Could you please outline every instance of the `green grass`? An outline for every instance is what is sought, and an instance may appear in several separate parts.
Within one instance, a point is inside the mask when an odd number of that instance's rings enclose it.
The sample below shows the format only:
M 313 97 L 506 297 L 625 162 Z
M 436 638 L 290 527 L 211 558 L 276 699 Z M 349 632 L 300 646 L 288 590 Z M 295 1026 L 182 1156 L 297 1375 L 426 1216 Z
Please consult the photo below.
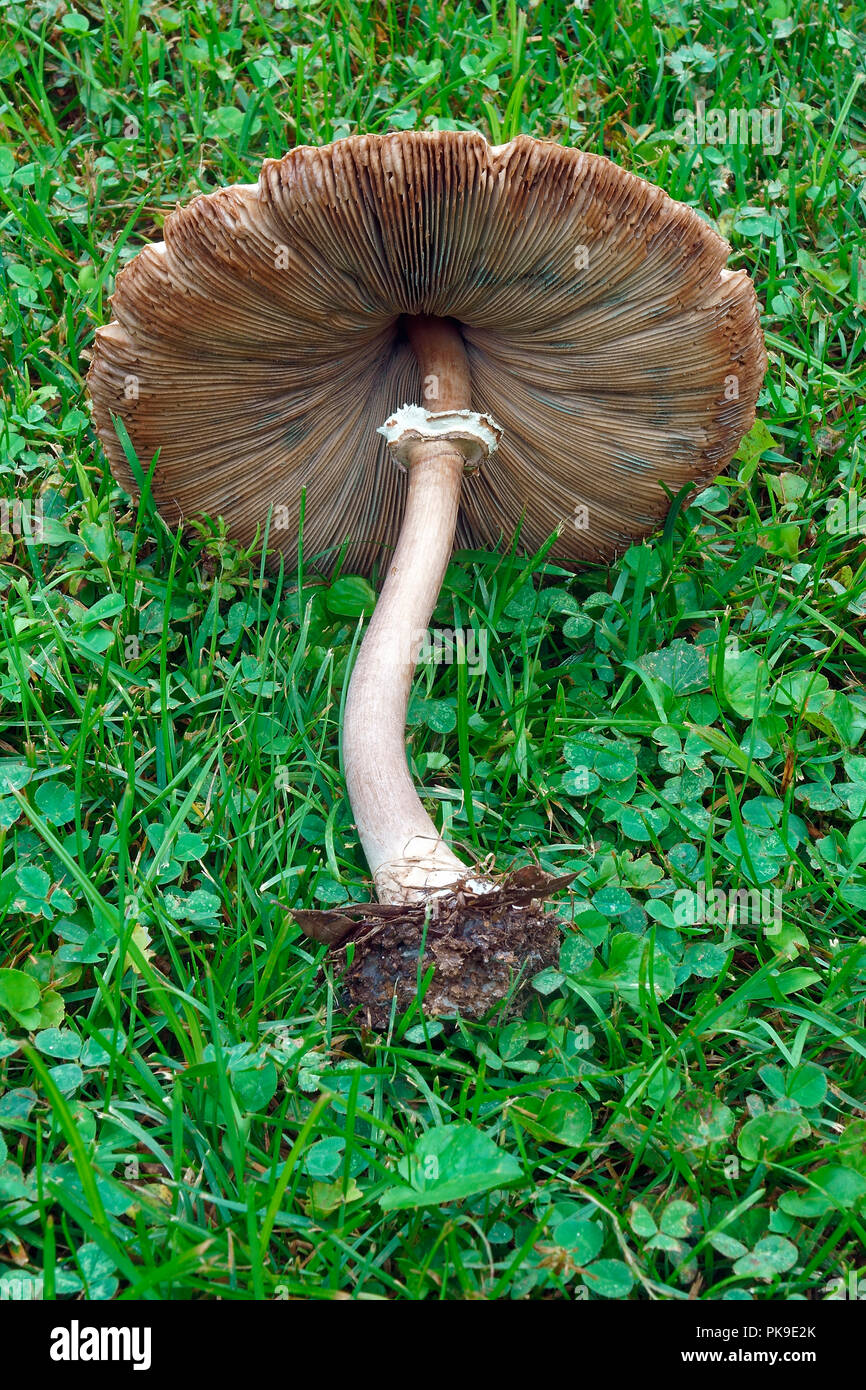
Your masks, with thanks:
M 863 3 L 595 4 L 587 15 L 566 4 L 371 3 L 61 4 L 6 4 L 0 19 L 0 319 L 3 343 L 0 491 L 9 504 L 0 541 L 0 940 L 0 1084 L 0 1291 L 5 1296 L 465 1299 L 825 1298 L 828 1282 L 862 1270 L 866 1215 L 866 741 L 866 504 L 863 500 L 864 172 Z M 758 288 L 771 360 L 756 424 L 725 474 L 648 546 L 634 547 L 617 566 L 570 575 L 539 556 L 455 555 L 434 621 L 488 634 L 487 671 L 422 667 L 410 706 L 410 754 L 432 814 L 470 855 L 576 873 L 560 970 L 535 980 L 525 1020 L 441 1027 L 414 1012 L 377 1037 L 342 1012 L 335 969 L 293 923 L 288 910 L 369 897 L 369 883 L 340 778 L 339 725 L 345 678 L 371 592 L 360 582 L 275 579 L 210 523 L 176 536 L 114 485 L 94 436 L 83 379 L 116 272 L 194 192 L 254 177 L 262 158 L 349 133 L 439 125 L 507 139 L 522 131 L 602 152 L 702 211 L 725 234 Z M 702 93 L 708 109 L 782 109 L 781 149 L 683 145 L 673 132 Z M 703 920 L 690 909 L 698 890 L 766 889 L 766 922 Z

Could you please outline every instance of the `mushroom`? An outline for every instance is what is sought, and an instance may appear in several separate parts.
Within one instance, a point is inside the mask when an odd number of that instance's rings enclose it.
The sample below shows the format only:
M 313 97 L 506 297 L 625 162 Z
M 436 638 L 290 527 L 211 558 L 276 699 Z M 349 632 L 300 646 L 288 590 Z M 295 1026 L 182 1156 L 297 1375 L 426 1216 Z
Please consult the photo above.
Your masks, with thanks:
M 539 905 L 547 891 L 543 874 L 523 886 L 471 869 L 446 844 L 414 788 L 405 756 L 405 718 L 415 663 L 454 544 L 492 548 L 516 535 L 530 551 L 557 532 L 551 554 L 571 563 L 607 561 L 659 525 L 675 492 L 700 489 L 725 466 L 752 422 L 766 361 L 755 293 L 748 275 L 724 268 L 730 247 L 690 208 L 601 157 L 524 136 L 495 147 L 477 133 L 403 133 L 348 138 L 323 148 L 301 147 L 263 165 L 259 181 L 198 197 L 166 218 L 164 242 L 146 247 L 118 275 L 111 323 L 97 331 L 89 382 L 97 426 L 115 477 L 133 494 L 137 489 L 111 417 L 121 416 L 140 459 L 160 453 L 151 484 L 155 503 L 170 522 L 220 513 L 240 542 L 251 543 L 270 523 L 270 555 L 294 562 L 304 489 L 304 549 L 326 573 L 338 555 L 352 571 L 384 570 L 386 578 L 350 678 L 342 739 L 348 794 L 379 902 L 327 921 L 308 913 L 305 929 L 323 939 L 354 939 L 354 995 L 380 1027 L 395 990 L 401 1006 L 415 994 L 420 944 L 436 969 L 424 1010 L 478 1012 L 506 992 L 513 972 L 553 960 L 558 937 Z

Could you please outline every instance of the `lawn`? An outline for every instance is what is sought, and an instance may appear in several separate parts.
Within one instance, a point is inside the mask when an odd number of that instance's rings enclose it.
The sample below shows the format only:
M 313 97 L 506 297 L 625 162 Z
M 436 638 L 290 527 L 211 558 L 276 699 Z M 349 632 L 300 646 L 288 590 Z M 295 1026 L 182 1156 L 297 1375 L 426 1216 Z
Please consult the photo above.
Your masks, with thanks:
M 866 162 L 865 5 L 797 0 L 592 4 L 291 0 L 227 4 L 8 2 L 0 16 L 0 324 L 3 338 L 0 517 L 0 1297 L 12 1299 L 762 1300 L 843 1297 L 866 1275 L 866 549 L 864 357 Z M 114 483 L 94 431 L 85 382 L 94 330 L 109 319 L 114 277 L 180 201 L 256 174 L 292 146 L 393 129 L 479 130 L 498 144 L 524 132 L 602 154 L 697 209 L 732 245 L 730 264 L 756 282 L 769 359 L 756 422 L 723 475 L 609 568 L 570 569 L 519 548 L 454 554 L 433 622 L 471 633 L 484 661 L 420 665 L 409 709 L 408 756 L 430 814 L 469 859 L 576 876 L 554 903 L 565 925 L 559 963 L 526 983 L 521 1011 L 476 1022 L 426 1019 L 418 1005 L 377 1034 L 344 1007 L 340 960 L 302 934 L 290 912 L 371 898 L 341 772 L 340 704 L 378 577 L 270 569 L 213 518 L 176 531 Z

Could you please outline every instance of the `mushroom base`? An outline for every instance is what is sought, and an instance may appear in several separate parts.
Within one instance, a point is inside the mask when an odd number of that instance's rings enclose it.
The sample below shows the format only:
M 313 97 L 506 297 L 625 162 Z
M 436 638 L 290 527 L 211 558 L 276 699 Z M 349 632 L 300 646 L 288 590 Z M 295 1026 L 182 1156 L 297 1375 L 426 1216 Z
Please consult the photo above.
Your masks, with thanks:
M 561 922 L 554 914 L 545 912 L 534 902 L 522 907 L 511 904 L 505 895 L 495 892 L 469 905 L 453 894 L 439 899 L 437 917 L 425 926 L 417 911 L 390 920 L 367 940 L 358 943 L 344 981 L 348 1005 L 360 1008 L 363 1020 L 378 1031 L 388 1028 L 395 992 L 397 1014 L 403 1013 L 417 997 L 419 983 L 433 966 L 434 974 L 423 994 L 422 1010 L 427 1017 L 456 1013 L 477 1020 L 507 997 L 518 980 L 508 1008 L 512 1011 L 527 982 L 541 969 L 557 964 L 561 936 Z
M 543 901 L 570 888 L 576 874 L 553 875 L 536 866 L 527 866 L 503 875 L 496 883 L 469 870 L 451 891 L 433 894 L 426 902 L 345 904 L 333 911 L 293 909 L 294 920 L 308 938 L 326 945 L 347 964 L 344 982 L 347 1005 L 361 1009 L 362 1020 L 378 1031 L 388 1028 L 395 994 L 397 1013 L 403 1013 L 417 999 L 419 983 L 433 970 L 423 994 L 422 1012 L 429 1017 L 457 1013 L 468 1018 L 480 1018 L 509 996 L 508 1012 L 513 1010 L 519 994 L 538 971 L 556 964 L 566 922 L 542 908 Z

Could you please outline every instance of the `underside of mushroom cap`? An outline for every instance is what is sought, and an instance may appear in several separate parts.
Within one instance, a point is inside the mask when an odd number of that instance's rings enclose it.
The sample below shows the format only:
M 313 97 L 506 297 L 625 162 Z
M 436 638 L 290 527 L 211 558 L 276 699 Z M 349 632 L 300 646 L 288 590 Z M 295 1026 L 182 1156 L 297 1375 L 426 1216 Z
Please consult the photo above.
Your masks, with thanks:
M 766 362 L 755 293 L 748 275 L 724 269 L 730 248 L 693 210 L 603 158 L 524 136 L 497 148 L 475 133 L 405 133 L 347 138 L 324 148 L 302 147 L 264 165 L 258 184 L 229 187 L 196 199 L 167 218 L 164 242 L 144 249 L 118 276 L 111 323 L 97 332 L 89 383 L 99 433 L 117 479 L 133 493 L 137 489 L 110 416 L 121 415 L 145 470 L 158 449 L 152 495 L 168 521 L 223 514 L 234 536 L 249 544 L 272 510 L 269 549 L 295 555 L 302 489 L 306 489 L 304 553 L 326 572 L 345 542 L 344 567 L 365 571 L 388 556 L 399 532 L 406 482 L 378 429 L 398 407 L 421 400 L 420 374 L 405 332 L 405 315 L 430 315 L 458 322 L 471 368 L 473 410 L 491 415 L 505 430 L 497 452 L 464 481 L 456 544 L 491 548 L 520 532 L 522 547 L 534 549 L 561 527 L 553 554 L 573 562 L 610 559 L 664 517 L 670 492 L 704 485 L 727 463 L 752 421 Z

